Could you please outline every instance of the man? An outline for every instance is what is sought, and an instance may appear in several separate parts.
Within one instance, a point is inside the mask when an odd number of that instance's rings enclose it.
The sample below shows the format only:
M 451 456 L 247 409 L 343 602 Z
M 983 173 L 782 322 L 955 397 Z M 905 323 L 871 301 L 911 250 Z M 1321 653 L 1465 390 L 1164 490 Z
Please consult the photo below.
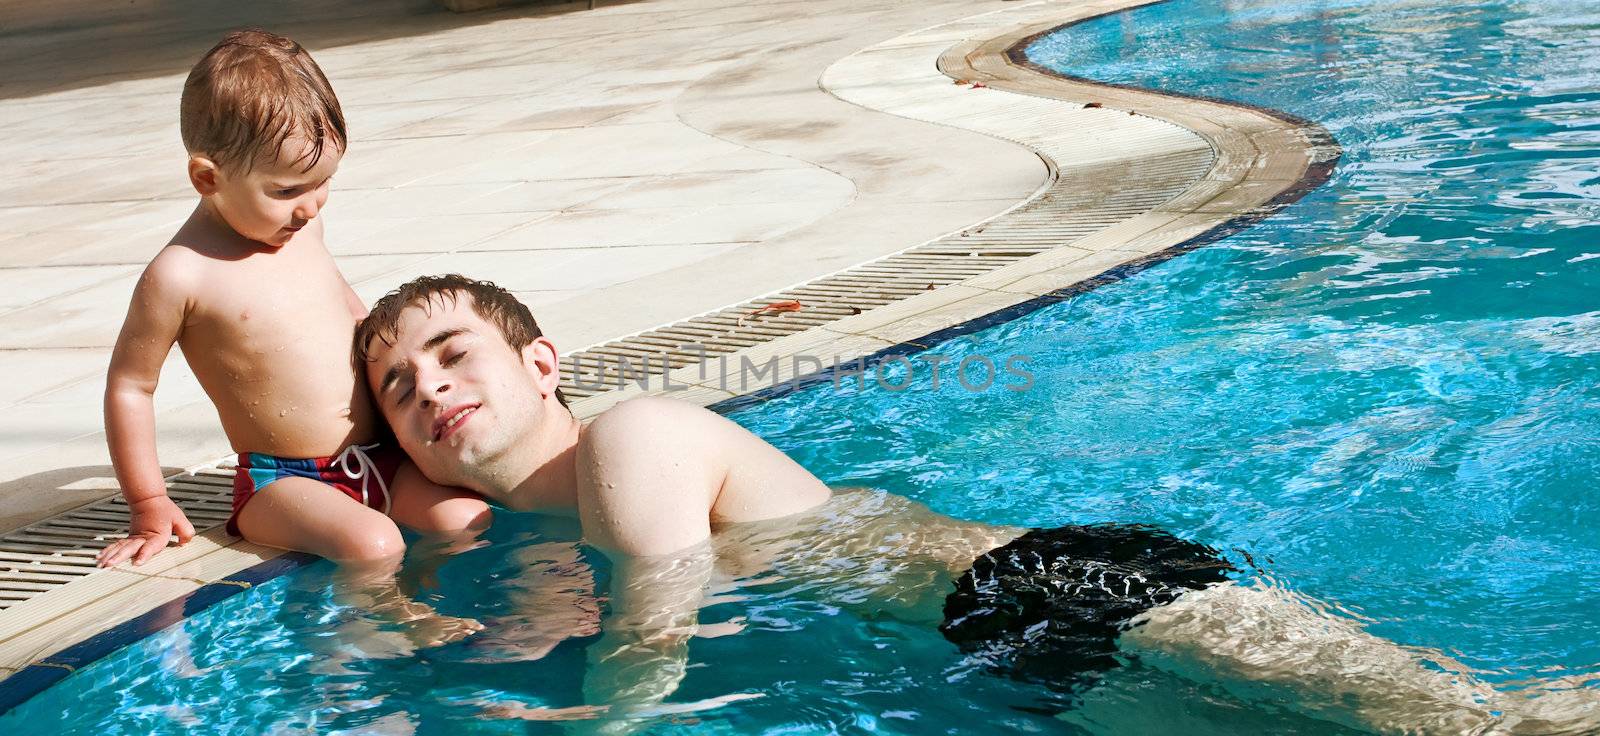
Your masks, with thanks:
M 1144 527 L 1104 526 L 1030 531 L 949 520 L 905 498 L 863 491 L 834 493 L 798 464 L 736 424 L 707 410 L 658 397 L 623 402 L 582 426 L 564 406 L 557 353 L 523 304 L 499 287 L 458 276 L 419 277 L 378 301 L 355 334 L 355 355 L 401 447 L 433 482 L 467 488 L 512 509 L 578 516 L 586 540 L 616 561 L 611 609 L 585 681 L 591 698 L 631 708 L 660 702 L 680 682 L 702 592 L 716 565 L 731 566 L 741 575 L 768 568 L 825 576 L 831 560 L 881 553 L 888 539 L 909 563 L 894 565 L 895 574 L 933 570 L 920 584 L 882 579 L 876 598 L 901 601 L 908 616 L 928 608 L 918 591 L 956 591 L 943 600 L 941 632 L 1006 675 L 1045 682 L 1068 694 L 1094 682 L 1094 673 L 1114 666 L 1116 648 L 1137 648 L 1172 669 L 1202 668 L 1213 676 L 1282 687 L 1317 716 L 1384 731 L 1459 733 L 1518 727 L 1549 731 L 1585 716 L 1577 705 L 1506 696 L 1463 673 L 1427 666 L 1417 653 L 1369 635 L 1350 621 L 1323 616 L 1279 590 L 1229 583 L 1230 568 L 1211 549 Z M 1534 709 L 1556 720 L 1533 720 Z

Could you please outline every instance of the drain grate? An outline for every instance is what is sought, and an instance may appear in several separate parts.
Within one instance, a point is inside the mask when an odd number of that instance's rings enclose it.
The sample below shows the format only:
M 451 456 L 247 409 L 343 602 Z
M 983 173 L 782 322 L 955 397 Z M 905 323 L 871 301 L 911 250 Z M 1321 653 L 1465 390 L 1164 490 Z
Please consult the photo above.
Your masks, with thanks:
M 120 495 L 80 507 L 0 536 L 0 611 L 98 571 L 94 558 L 108 541 L 126 535 L 130 509 Z M 167 491 L 199 532 L 224 524 L 231 512 L 232 458 L 227 462 L 178 474 L 167 479 Z
M 945 286 L 952 285 L 1073 242 L 1148 211 L 1182 193 L 1209 170 L 1216 157 L 1200 137 L 1175 126 L 1146 118 L 1149 123 L 1170 128 L 1184 150 L 1158 157 L 1160 161 L 1138 161 L 1118 170 L 1118 185 L 1128 187 L 1126 192 L 1107 193 L 1083 184 L 1092 177 L 1103 177 L 1098 164 L 1059 169 L 1049 157 L 1049 142 L 1034 147 L 1051 165 L 1051 182 L 1032 199 L 1000 215 L 947 236 L 809 282 L 682 321 L 569 353 L 562 361 L 563 392 L 572 399 L 583 399 L 626 386 L 643 375 L 658 376 L 668 371 L 784 337 Z M 802 308 L 792 311 L 771 310 L 771 306 L 797 301 Z

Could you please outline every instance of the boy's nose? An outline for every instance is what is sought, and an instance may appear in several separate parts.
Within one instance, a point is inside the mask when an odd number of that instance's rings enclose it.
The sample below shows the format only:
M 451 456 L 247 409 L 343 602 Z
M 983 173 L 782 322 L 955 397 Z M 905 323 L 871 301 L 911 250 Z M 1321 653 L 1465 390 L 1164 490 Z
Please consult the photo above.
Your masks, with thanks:
M 315 218 L 320 210 L 320 204 L 314 199 L 305 199 L 298 204 L 293 213 L 296 218 L 302 221 L 309 221 Z

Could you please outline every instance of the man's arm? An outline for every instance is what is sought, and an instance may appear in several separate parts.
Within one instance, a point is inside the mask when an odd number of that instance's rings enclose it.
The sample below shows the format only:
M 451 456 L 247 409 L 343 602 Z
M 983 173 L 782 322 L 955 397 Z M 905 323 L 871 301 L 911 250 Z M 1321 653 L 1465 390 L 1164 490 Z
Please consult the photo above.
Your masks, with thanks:
M 577 452 L 578 504 L 585 540 L 608 554 L 614 562 L 608 614 L 602 621 L 602 639 L 590 648 L 584 689 L 589 704 L 609 706 L 608 713 L 619 718 L 660 703 L 674 692 L 684 676 L 690 638 L 697 631 L 698 613 L 713 566 L 709 543 L 712 508 L 729 472 L 714 443 L 715 429 L 706 419 L 721 419 L 697 407 L 659 399 L 637 399 L 613 407 L 586 427 Z M 633 727 L 628 721 L 612 720 L 607 730 L 626 732 Z
M 104 406 L 107 441 L 115 473 L 131 512 L 129 536 L 104 548 L 97 558 L 101 566 L 113 566 L 131 557 L 139 565 L 164 548 L 174 532 L 184 544 L 194 535 L 194 528 L 177 506 L 166 494 L 163 475 L 157 458 L 153 400 L 163 363 L 181 334 L 188 300 L 180 265 L 175 259 L 158 256 L 145 271 L 137 284 L 108 369 Z
M 601 638 L 587 649 L 588 666 L 584 678 L 585 701 L 592 705 L 606 705 L 610 723 L 602 729 L 611 733 L 629 733 L 641 724 L 627 720 L 629 716 L 659 705 L 676 691 L 687 671 L 688 642 L 698 629 L 698 615 L 713 565 L 708 544 L 683 554 L 649 558 L 615 557 L 607 613 L 601 622 Z

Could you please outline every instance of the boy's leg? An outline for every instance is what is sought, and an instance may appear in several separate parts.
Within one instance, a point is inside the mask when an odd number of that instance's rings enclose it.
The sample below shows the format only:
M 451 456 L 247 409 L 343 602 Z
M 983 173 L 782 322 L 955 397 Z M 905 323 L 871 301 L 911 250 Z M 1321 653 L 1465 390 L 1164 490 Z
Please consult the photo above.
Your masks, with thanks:
M 397 563 L 405 552 L 404 542 L 394 522 L 380 512 L 365 506 L 325 483 L 305 477 L 287 477 L 275 481 L 254 494 L 240 511 L 237 522 L 241 534 L 248 540 L 259 544 L 312 553 L 341 563 Z
M 426 478 L 411 461 L 406 460 L 400 466 L 389 488 L 391 497 L 390 516 L 394 521 L 416 531 L 428 534 L 454 535 L 464 533 L 476 534 L 489 526 L 492 519 L 492 510 L 481 496 L 460 488 L 439 485 Z
M 256 543 L 315 554 L 339 562 L 340 596 L 344 601 L 389 620 L 407 623 L 402 635 L 414 646 L 434 646 L 463 638 L 484 627 L 472 619 L 440 615 L 427 604 L 412 600 L 401 592 L 394 578 L 406 550 L 397 524 L 382 513 L 364 505 L 325 483 L 304 477 L 287 477 L 276 481 L 258 491 L 241 510 L 236 523 L 245 538 Z

